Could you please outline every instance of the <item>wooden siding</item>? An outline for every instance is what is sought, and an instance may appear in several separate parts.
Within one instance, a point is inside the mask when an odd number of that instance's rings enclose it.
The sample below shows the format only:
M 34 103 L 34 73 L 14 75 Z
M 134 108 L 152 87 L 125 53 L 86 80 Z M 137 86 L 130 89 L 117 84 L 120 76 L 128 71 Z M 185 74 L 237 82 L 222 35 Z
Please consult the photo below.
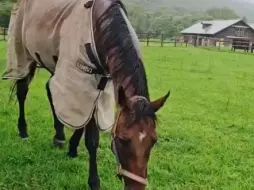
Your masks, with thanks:
M 226 38 L 228 36 L 233 36 L 237 37 L 236 30 L 236 28 L 232 26 L 234 26 L 235 25 L 239 26 L 243 26 L 248 27 L 244 29 L 244 35 L 240 37 L 253 38 L 254 38 L 254 30 L 247 25 L 242 21 L 241 21 L 235 24 L 234 25 L 227 28 L 214 35 L 213 37 L 218 38 Z

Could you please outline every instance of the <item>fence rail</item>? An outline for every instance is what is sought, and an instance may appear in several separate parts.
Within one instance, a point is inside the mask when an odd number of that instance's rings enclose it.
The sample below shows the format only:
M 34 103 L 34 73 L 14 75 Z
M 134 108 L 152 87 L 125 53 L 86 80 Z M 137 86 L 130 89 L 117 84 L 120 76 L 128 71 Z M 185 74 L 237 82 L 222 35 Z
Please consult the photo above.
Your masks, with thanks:
M 170 46 L 175 46 L 175 47 L 180 45 L 181 46 L 188 46 L 188 41 L 184 41 L 182 37 L 176 37 L 172 38 L 170 35 L 166 34 L 147 33 L 138 33 L 137 35 L 139 39 L 140 42 L 145 44 L 146 46 L 157 45 L 161 46 L 162 47 L 172 45 Z
M 243 50 L 246 52 L 251 51 L 253 54 L 254 46 L 254 39 L 241 39 L 227 38 L 221 39 L 223 38 L 217 38 L 200 36 L 192 35 L 186 36 L 172 37 L 168 34 L 148 33 L 137 33 L 138 38 L 141 44 L 147 46 L 160 46 L 162 47 L 166 46 L 181 47 L 186 47 L 190 46 L 206 48 L 214 48 L 220 50 L 229 50 L 234 51 L 238 49 Z M 0 26 L 0 41 L 7 40 L 8 28 L 1 28 Z
M 168 36 L 170 35 L 164 34 L 158 34 L 145 33 L 141 34 L 137 34 L 140 41 L 142 43 L 147 46 L 158 46 L 158 45 L 162 47 L 166 46 L 169 44 L 173 44 L 172 46 L 176 47 L 179 46 L 184 46 L 186 47 L 191 46 L 211 49 L 211 48 L 219 50 L 233 51 L 240 50 L 245 52 L 249 52 L 249 50 L 252 54 L 254 51 L 254 38 L 244 38 L 232 36 L 232 37 L 221 38 L 209 37 L 193 35 L 176 37 L 172 38 Z
M 188 46 L 188 42 L 183 42 L 180 37 L 178 38 L 173 38 L 169 37 L 170 35 L 165 34 L 147 33 L 138 33 L 137 35 L 139 39 L 140 42 L 144 43 L 148 46 L 153 45 L 160 45 L 161 47 L 172 44 L 172 45 L 176 47 L 177 46 L 180 44 L 181 46 L 185 45 L 186 47 Z M 0 26 L 0 40 L 7 40 L 8 28 L 1 28 Z

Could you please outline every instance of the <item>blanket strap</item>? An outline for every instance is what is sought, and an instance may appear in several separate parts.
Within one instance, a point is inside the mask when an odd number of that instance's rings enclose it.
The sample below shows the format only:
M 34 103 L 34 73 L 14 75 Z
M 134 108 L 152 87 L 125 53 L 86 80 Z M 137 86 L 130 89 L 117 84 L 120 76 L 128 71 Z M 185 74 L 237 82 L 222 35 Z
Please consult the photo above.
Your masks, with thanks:
M 99 63 L 94 54 L 92 50 L 92 48 L 91 43 L 86 43 L 88 44 L 85 44 L 86 51 L 89 59 L 90 59 L 91 63 L 93 63 L 96 67 L 99 72 L 104 75 L 106 75 L 103 68 L 102 67 Z
M 47 68 L 41 58 L 39 53 L 37 52 L 35 52 L 35 55 L 38 61 L 37 64 L 37 68 L 39 64 L 39 68 L 44 68 L 49 72 L 50 72 L 52 76 L 54 74 L 49 70 L 51 69 Z
M 97 87 L 97 89 L 102 90 L 104 90 L 107 84 L 108 80 L 112 79 L 111 78 L 110 76 L 106 74 L 103 68 L 98 61 L 93 53 L 91 45 L 91 43 L 86 43 L 88 44 L 85 44 L 86 51 L 89 59 L 90 59 L 91 63 L 93 63 L 96 67 L 99 75 L 100 73 L 102 76 L 99 83 Z

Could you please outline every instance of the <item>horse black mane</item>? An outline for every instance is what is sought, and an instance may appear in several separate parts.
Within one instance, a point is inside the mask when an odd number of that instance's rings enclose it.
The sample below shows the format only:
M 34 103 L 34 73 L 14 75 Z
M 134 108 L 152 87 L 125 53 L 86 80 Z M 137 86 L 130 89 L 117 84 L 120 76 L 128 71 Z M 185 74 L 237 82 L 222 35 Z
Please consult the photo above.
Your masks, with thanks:
M 142 61 L 139 59 L 136 48 L 135 48 L 126 22 L 120 10 L 121 5 L 117 2 L 115 2 L 107 9 L 98 22 L 98 27 L 102 27 L 100 30 L 102 35 L 98 41 L 102 44 L 100 49 L 103 49 L 104 55 L 108 55 L 108 59 L 114 59 L 110 66 L 112 71 L 112 77 L 117 79 L 118 84 L 121 85 L 126 78 L 130 77 L 129 85 L 131 85 L 134 91 L 134 95 L 139 95 L 144 97 L 149 98 L 149 94 L 147 84 L 147 80 L 146 75 Z M 105 68 L 110 67 L 104 63 Z
M 101 34 L 98 41 L 99 42 L 100 50 L 102 50 L 101 54 L 108 56 L 108 60 L 112 60 L 109 65 L 105 62 L 103 66 L 108 69 L 110 67 L 112 77 L 117 83 L 118 89 L 121 85 L 124 88 L 125 92 L 131 91 L 131 96 L 137 95 L 145 97 L 148 101 L 147 100 L 146 106 L 142 101 L 138 102 L 135 108 L 135 119 L 136 121 L 146 117 L 156 120 L 156 116 L 150 102 L 146 73 L 142 61 L 139 57 L 126 22 L 120 10 L 123 4 L 116 1 L 109 7 L 97 22 L 96 27 L 100 32 Z M 127 79 L 128 80 L 127 85 L 123 86 L 123 82 Z M 124 12 L 126 10 L 123 8 Z

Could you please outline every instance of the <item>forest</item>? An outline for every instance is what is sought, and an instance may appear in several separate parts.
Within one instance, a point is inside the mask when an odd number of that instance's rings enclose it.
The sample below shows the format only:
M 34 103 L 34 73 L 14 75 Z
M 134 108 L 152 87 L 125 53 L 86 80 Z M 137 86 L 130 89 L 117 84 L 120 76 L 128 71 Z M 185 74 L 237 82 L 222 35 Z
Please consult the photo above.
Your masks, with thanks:
M 164 33 L 171 37 L 179 35 L 180 31 L 189 26 L 195 23 L 200 20 L 228 19 L 234 19 L 243 18 L 247 20 L 247 17 L 241 13 L 240 9 L 229 8 L 230 6 L 227 7 L 226 5 L 231 5 L 229 1 L 237 1 L 235 0 L 216 0 L 212 1 L 200 0 L 195 0 L 191 1 L 187 0 L 159 0 L 155 1 L 151 0 L 123 0 L 124 4 L 125 4 L 129 14 L 129 18 L 133 26 L 137 33 Z M 8 27 L 8 26 L 12 4 L 15 0 L 0 0 L 0 27 Z M 249 12 L 246 10 L 247 14 Z

